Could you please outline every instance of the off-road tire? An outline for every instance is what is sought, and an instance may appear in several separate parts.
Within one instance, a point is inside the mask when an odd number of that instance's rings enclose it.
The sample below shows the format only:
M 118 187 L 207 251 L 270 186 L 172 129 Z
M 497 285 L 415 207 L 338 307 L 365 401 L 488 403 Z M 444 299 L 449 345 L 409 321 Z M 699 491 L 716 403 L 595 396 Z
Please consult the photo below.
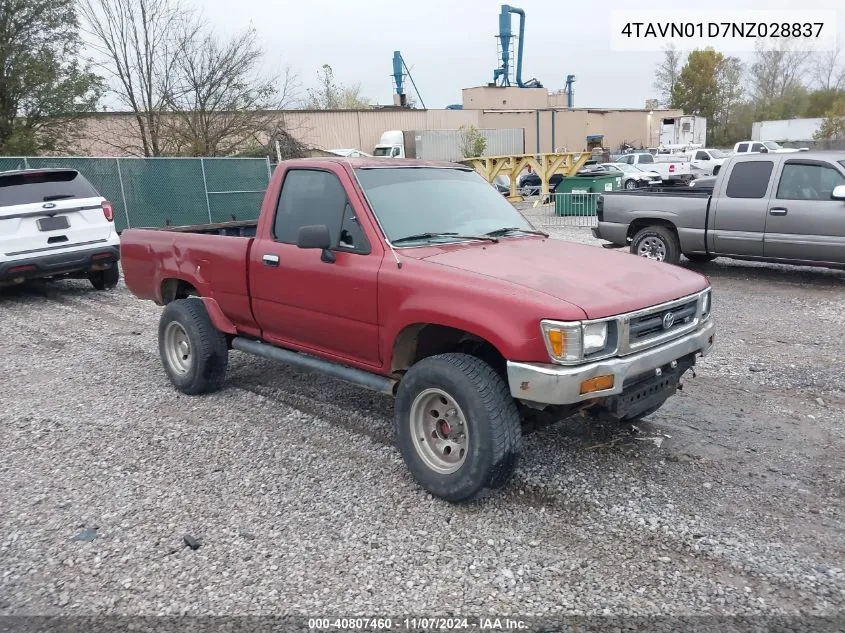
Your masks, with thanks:
M 690 261 L 694 263 L 707 263 L 714 260 L 717 256 L 707 254 L 697 253 L 692 253 L 688 254 L 683 255 Z
M 88 278 L 93 287 L 99 291 L 112 289 L 117 286 L 120 277 L 119 264 L 115 263 L 105 270 L 93 271 L 88 273 Z
M 215 328 L 201 299 L 192 297 L 173 301 L 166 306 L 161 315 L 159 325 L 159 347 L 161 359 L 166 373 L 172 384 L 180 391 L 188 395 L 195 395 L 212 392 L 220 389 L 224 381 L 228 363 L 228 347 L 225 335 Z M 187 369 L 181 372 L 173 366 L 168 358 L 167 328 L 173 323 L 177 324 L 186 335 L 190 348 L 190 358 Z
M 504 380 L 490 365 L 476 357 L 459 353 L 447 353 L 426 358 L 411 366 L 400 382 L 396 395 L 394 419 L 397 445 L 407 467 L 417 482 L 430 493 L 451 502 L 469 501 L 476 497 L 485 489 L 499 489 L 507 483 L 516 469 L 522 448 L 521 421 L 517 407 Z M 449 394 L 463 411 L 468 429 L 466 456 L 458 471 L 448 474 L 441 474 L 427 465 L 418 452 L 412 428 L 411 408 L 415 398 L 429 388 L 440 389 Z
M 654 225 L 645 228 L 636 233 L 631 243 L 630 252 L 635 255 L 640 256 L 638 252 L 641 244 L 648 239 L 659 240 L 662 244 L 665 254 L 662 262 L 672 264 L 678 264 L 680 260 L 680 247 L 678 238 L 674 231 L 666 226 Z

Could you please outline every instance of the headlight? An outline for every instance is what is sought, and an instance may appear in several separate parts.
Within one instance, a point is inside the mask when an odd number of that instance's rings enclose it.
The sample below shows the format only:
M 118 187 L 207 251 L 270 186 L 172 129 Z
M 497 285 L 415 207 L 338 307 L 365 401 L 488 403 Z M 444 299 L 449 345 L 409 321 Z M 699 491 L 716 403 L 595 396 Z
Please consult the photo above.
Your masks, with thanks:
M 588 324 L 583 326 L 583 351 L 585 355 L 603 350 L 607 346 L 608 329 L 606 322 Z
M 710 317 L 711 303 L 711 290 L 707 290 L 702 296 L 701 303 L 701 309 L 702 321 L 706 320 Z
M 591 355 L 599 354 L 604 351 L 610 353 L 616 351 L 608 349 L 610 342 L 614 348 L 616 343 L 611 340 L 611 334 L 608 322 L 585 323 L 578 322 L 568 323 L 545 320 L 541 322 L 541 327 L 548 352 L 552 360 L 566 364 L 571 364 L 581 362 Z

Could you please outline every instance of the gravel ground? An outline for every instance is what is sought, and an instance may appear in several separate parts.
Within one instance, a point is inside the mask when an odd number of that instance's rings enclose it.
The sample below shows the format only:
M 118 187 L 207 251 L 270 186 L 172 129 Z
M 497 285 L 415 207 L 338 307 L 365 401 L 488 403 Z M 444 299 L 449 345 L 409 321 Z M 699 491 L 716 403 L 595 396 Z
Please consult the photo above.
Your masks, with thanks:
M 842 614 L 845 603 L 845 396 L 843 392 L 845 305 L 843 272 L 717 261 L 697 268 L 710 276 L 715 290 L 714 313 L 719 329 L 716 347 L 677 396 L 634 431 L 565 422 L 528 436 L 522 465 L 509 488 L 476 503 L 456 507 L 433 498 L 415 486 L 392 444 L 391 400 L 341 383 L 233 352 L 225 390 L 205 397 L 180 397 L 168 384 L 159 361 L 156 336 L 159 307 L 133 298 L 122 284 L 112 292 L 97 293 L 85 282 L 35 284 L 0 294 L 0 334 L 7 343 L 0 359 L 2 446 L 0 472 L 0 614 L 426 614 L 614 614 L 618 615 L 763 614 Z M 554 236 L 592 243 L 588 230 L 554 227 Z M 185 534 L 199 540 L 198 550 L 184 546 Z

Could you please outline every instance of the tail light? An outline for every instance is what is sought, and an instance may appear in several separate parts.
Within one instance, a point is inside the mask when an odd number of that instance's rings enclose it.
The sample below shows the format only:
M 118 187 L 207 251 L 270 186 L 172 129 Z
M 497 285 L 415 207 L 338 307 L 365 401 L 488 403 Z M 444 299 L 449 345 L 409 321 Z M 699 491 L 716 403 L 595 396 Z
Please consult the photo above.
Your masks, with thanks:
M 114 221 L 114 214 L 112 204 L 108 201 L 103 201 L 102 206 L 103 214 L 107 221 L 112 222 Z
M 675 166 L 674 164 L 670 164 L 669 167 L 669 172 L 671 173 L 675 171 Z

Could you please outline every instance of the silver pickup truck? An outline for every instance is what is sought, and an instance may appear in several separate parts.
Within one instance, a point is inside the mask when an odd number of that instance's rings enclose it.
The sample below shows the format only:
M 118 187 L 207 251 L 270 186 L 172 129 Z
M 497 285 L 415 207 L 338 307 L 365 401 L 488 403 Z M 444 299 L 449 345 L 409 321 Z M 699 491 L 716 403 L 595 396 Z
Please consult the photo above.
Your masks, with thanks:
M 664 191 L 621 191 L 604 194 L 597 202 L 598 224 L 592 235 L 611 243 L 607 247 L 629 247 L 633 254 L 670 263 L 678 263 L 682 254 L 692 261 L 708 261 L 720 256 L 743 259 L 839 268 L 845 268 L 845 152 L 824 151 L 787 154 L 748 154 L 730 157 L 720 170 L 712 190 L 687 187 Z

